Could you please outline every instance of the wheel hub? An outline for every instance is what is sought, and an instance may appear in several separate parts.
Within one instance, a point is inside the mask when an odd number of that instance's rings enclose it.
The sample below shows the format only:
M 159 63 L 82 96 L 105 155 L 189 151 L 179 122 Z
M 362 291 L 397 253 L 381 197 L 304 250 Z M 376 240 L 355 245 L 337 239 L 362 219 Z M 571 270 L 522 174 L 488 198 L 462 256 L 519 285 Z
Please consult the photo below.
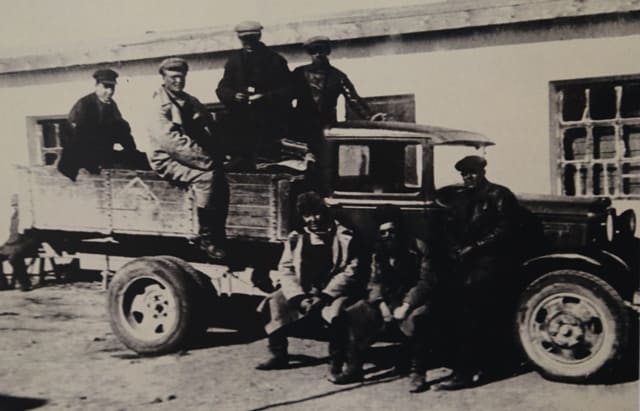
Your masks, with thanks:
M 584 361 L 596 354 L 603 342 L 604 338 L 602 314 L 591 301 L 579 295 L 566 293 L 553 295 L 542 301 L 533 309 L 533 320 L 530 325 L 530 334 L 544 353 L 558 361 L 571 363 Z
M 123 314 L 127 327 L 136 338 L 147 341 L 153 341 L 163 338 L 175 328 L 178 319 L 176 299 L 166 286 L 155 280 L 149 279 L 138 279 L 127 288 L 122 304 Z
M 584 331 L 581 323 L 579 319 L 567 314 L 561 314 L 550 320 L 548 326 L 548 331 L 552 341 L 557 345 L 564 348 L 570 348 L 580 343 L 584 336 Z

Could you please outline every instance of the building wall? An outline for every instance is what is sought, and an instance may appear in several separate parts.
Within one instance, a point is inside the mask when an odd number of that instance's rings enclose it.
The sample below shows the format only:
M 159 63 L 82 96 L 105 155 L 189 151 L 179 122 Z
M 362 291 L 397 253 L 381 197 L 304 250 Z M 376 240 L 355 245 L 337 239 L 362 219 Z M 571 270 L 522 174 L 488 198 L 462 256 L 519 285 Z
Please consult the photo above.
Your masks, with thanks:
M 640 53 L 640 35 L 623 33 L 617 37 L 583 38 L 563 40 L 560 34 L 556 40 L 529 38 L 523 42 L 512 43 L 501 41 L 499 37 L 482 36 L 482 47 L 468 47 L 453 39 L 450 43 L 436 42 L 430 43 L 428 38 L 402 39 L 387 39 L 367 45 L 351 44 L 338 45 L 332 56 L 333 63 L 348 74 L 363 96 L 375 95 L 415 93 L 417 122 L 479 131 L 491 137 L 498 144 L 487 151 L 489 162 L 488 172 L 491 179 L 509 186 L 518 192 L 552 193 L 549 129 L 549 82 L 554 80 L 639 73 L 637 58 Z M 27 163 L 26 134 L 26 116 L 66 114 L 76 99 L 94 89 L 91 75 L 95 66 L 58 71 L 8 75 L 0 77 L 0 96 L 3 102 L 3 121 L 0 127 L 0 163 L 5 169 L 9 163 Z M 146 113 L 153 90 L 160 85 L 160 78 L 156 71 L 157 61 L 124 63 L 117 68 L 121 74 L 115 98 L 125 118 L 129 120 L 139 146 L 144 150 L 147 146 L 145 131 Z M 216 54 L 191 59 L 193 68 L 188 77 L 187 90 L 204 102 L 218 101 L 213 91 L 222 74 L 224 55 Z M 282 52 L 286 55 L 292 68 L 305 62 L 307 58 L 297 50 L 284 48 Z M 2 184 L 11 185 L 11 179 L 2 179 Z

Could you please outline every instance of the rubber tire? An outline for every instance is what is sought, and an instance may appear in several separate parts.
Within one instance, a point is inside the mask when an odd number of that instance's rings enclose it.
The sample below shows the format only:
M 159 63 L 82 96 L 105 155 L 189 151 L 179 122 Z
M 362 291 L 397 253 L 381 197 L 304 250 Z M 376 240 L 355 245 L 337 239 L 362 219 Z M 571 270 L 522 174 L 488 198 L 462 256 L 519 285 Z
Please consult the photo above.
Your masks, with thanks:
M 531 283 L 524 291 L 519 301 L 517 313 L 517 339 L 525 355 L 542 375 L 549 379 L 568 382 L 586 382 L 604 374 L 608 369 L 612 368 L 623 352 L 628 341 L 629 323 L 629 314 L 624 302 L 616 291 L 602 279 L 592 274 L 582 271 L 565 269 L 547 273 Z M 543 354 L 532 342 L 532 338 L 528 334 L 529 322 L 533 320 L 532 316 L 534 308 L 543 300 L 555 294 L 565 292 L 577 294 L 588 300 L 602 311 L 611 331 L 610 335 L 605 335 L 603 345 L 592 358 L 582 363 L 574 365 L 567 365 L 555 360 L 549 355 Z
M 197 308 L 195 302 L 199 293 L 199 287 L 192 277 L 179 266 L 165 259 L 154 257 L 141 257 L 126 264 L 118 270 L 109 286 L 108 295 L 108 311 L 113 332 L 125 346 L 142 355 L 159 355 L 174 352 L 186 346 L 188 341 L 199 330 L 199 324 L 197 320 Z M 176 323 L 172 330 L 169 330 L 164 338 L 150 342 L 136 337 L 126 326 L 126 320 L 121 315 L 120 305 L 127 288 L 135 279 L 142 277 L 149 277 L 166 285 L 175 301 L 178 308 L 175 313 L 177 317 Z
M 189 264 L 189 263 L 176 256 L 163 255 L 161 256 L 154 256 L 149 258 L 163 261 L 168 264 L 172 264 L 181 269 L 196 283 L 197 287 L 195 294 L 192 298 L 192 302 L 194 306 L 193 314 L 195 318 L 191 337 L 197 338 L 205 334 L 211 321 L 211 317 L 216 311 L 216 305 L 218 294 L 209 277 Z

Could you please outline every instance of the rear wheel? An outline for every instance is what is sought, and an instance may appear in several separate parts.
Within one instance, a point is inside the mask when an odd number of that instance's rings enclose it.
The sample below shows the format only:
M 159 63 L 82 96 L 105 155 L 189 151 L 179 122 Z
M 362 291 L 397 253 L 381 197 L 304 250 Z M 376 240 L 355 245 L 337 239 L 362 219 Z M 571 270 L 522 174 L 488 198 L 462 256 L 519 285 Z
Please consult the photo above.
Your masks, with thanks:
M 109 287 L 108 307 L 112 329 L 119 339 L 129 348 L 141 354 L 162 354 L 175 351 L 185 345 L 190 336 L 197 332 L 200 325 L 197 319 L 197 302 L 199 295 L 199 287 L 190 275 L 178 265 L 159 257 L 147 257 L 137 259 L 123 266 L 115 275 Z
M 548 273 L 533 282 L 524 292 L 520 300 L 517 317 L 519 342 L 526 355 L 540 372 L 549 378 L 567 381 L 584 381 L 604 371 L 622 353 L 628 337 L 628 313 L 623 301 L 615 290 L 597 276 L 577 270 L 560 270 Z

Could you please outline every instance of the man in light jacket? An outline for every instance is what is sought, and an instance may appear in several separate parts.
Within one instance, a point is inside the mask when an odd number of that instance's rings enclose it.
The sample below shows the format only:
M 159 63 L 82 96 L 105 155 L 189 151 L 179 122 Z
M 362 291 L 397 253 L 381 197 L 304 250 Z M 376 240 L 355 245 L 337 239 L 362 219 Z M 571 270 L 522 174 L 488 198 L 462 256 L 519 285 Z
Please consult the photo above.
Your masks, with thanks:
M 213 133 L 213 117 L 198 99 L 184 92 L 189 64 L 182 58 L 167 58 L 160 64 L 159 71 L 164 83 L 153 95 L 153 112 L 149 124 L 149 134 L 152 151 L 149 159 L 151 166 L 161 177 L 171 181 L 187 183 L 193 191 L 197 208 L 199 228 L 199 245 L 209 258 L 215 260 L 223 259 L 226 255 L 224 250 L 226 217 L 228 212 L 229 190 L 223 167 L 223 153 L 217 137 Z
M 342 317 L 345 309 L 363 295 L 365 283 L 360 250 L 350 231 L 333 219 L 322 198 L 314 192 L 306 192 L 297 197 L 297 209 L 304 222 L 304 229 L 292 232 L 285 244 L 278 270 L 279 274 L 278 283 L 280 288 L 266 298 L 260 309 L 268 313 L 269 319 L 265 327 L 267 333 L 271 357 L 256 367 L 262 370 L 286 368 L 289 362 L 287 335 L 294 326 L 305 328 L 316 326 L 321 322 L 329 326 L 329 349 L 332 371 L 341 367 L 344 361 L 346 342 L 342 338 L 346 335 L 341 328 Z

